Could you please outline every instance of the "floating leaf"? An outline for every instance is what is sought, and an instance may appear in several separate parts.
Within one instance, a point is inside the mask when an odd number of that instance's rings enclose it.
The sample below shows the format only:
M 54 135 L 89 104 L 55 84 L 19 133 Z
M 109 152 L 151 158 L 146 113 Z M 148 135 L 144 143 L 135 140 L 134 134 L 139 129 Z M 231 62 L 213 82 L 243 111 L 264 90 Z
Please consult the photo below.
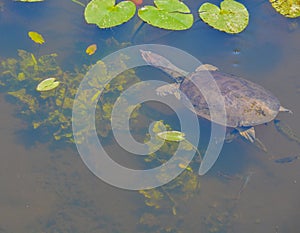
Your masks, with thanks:
M 165 131 L 157 133 L 157 136 L 163 139 L 168 141 L 179 142 L 185 140 L 185 134 L 181 132 L 177 131 Z
M 152 6 L 146 6 L 139 9 L 138 14 L 141 19 L 151 25 L 157 27 L 170 30 L 183 30 L 187 29 L 191 27 L 193 23 L 193 16 L 190 12 L 190 9 L 182 2 L 178 0 L 155 0 L 154 3 L 156 7 Z
M 37 85 L 36 90 L 40 92 L 52 90 L 58 87 L 60 83 L 59 81 L 54 81 L 57 79 L 55 78 L 49 78 L 47 79 L 46 79 L 41 82 Z
M 29 31 L 31 32 L 28 32 L 28 36 L 36 43 L 41 44 L 43 44 L 45 41 L 41 34 L 38 33 L 33 31 Z
M 86 22 L 91 24 L 95 24 L 101 28 L 108 28 L 116 26 L 128 21 L 135 15 L 136 7 L 134 3 L 130 1 L 123 1 L 115 5 L 115 0 L 93 0 L 88 3 L 85 9 L 84 15 Z
M 210 3 L 206 3 L 202 4 L 198 11 L 200 18 L 209 25 L 214 28 L 227 33 L 238 33 L 242 31 L 247 27 L 249 20 L 249 14 L 246 7 L 242 4 L 233 0 L 225 0 L 220 4 L 220 8 L 215 5 Z
M 97 45 L 95 44 L 91 44 L 93 45 L 88 46 L 86 50 L 86 52 L 88 55 L 92 55 L 96 52 L 97 48 Z
M 286 17 L 295 18 L 300 16 L 300 0 L 269 0 L 275 10 Z

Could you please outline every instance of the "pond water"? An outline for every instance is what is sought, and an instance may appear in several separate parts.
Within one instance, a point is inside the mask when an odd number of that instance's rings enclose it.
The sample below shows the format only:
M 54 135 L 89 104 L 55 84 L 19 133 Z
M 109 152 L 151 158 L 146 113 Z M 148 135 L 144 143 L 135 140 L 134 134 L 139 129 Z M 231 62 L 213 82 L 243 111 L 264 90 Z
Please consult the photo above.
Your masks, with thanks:
M 275 163 L 276 159 L 292 156 L 300 156 L 300 144 L 279 132 L 272 122 L 255 127 L 257 136 L 267 149 L 267 153 L 238 137 L 231 142 L 225 144 L 218 160 L 211 170 L 204 176 L 196 175 L 199 164 L 196 160 L 192 166 L 193 171 L 186 171 L 176 180 L 160 188 L 144 192 L 123 190 L 107 184 L 91 173 L 81 159 L 74 144 L 61 140 L 55 141 L 52 136 L 51 123 L 44 125 L 42 130 L 34 130 L 31 125 L 38 117 L 42 118 L 49 107 L 41 106 L 34 116 L 23 114 L 24 109 L 18 100 L 8 95 L 11 90 L 9 85 L 13 84 L 16 91 L 24 87 L 24 80 L 18 87 L 14 82 L 4 83 L 0 97 L 1 112 L 0 215 L 0 233 L 42 232 L 53 233 L 140 232 L 193 232 L 244 233 L 261 232 L 268 233 L 299 232 L 300 202 L 300 161 L 296 160 L 289 163 Z M 276 95 L 284 106 L 292 110 L 293 114 L 280 113 L 278 119 L 290 127 L 295 135 L 300 137 L 299 117 L 300 113 L 300 79 L 299 75 L 300 59 L 300 19 L 287 19 L 276 12 L 267 1 L 240 1 L 248 7 L 251 21 L 245 31 L 237 35 L 230 35 L 214 30 L 201 21 L 195 23 L 189 31 L 171 32 L 158 29 L 145 25 L 132 40 L 133 27 L 139 21 L 137 17 L 128 23 L 112 29 L 102 30 L 93 25 L 86 24 L 83 17 L 84 8 L 69 0 L 55 0 L 38 3 L 24 3 L 5 0 L 0 0 L 0 62 L 10 58 L 18 58 L 18 49 L 33 53 L 36 57 L 57 52 L 57 61 L 66 76 L 86 65 L 91 65 L 107 55 L 121 48 L 131 45 L 148 43 L 169 45 L 183 50 L 198 58 L 201 62 L 215 65 L 222 71 L 240 76 L 262 85 Z M 141 107 L 140 114 L 133 123 L 135 139 L 143 141 L 150 121 L 162 119 L 173 127 L 178 129 L 178 119 L 168 107 L 152 103 Z M 144 159 L 138 159 L 118 146 L 104 126 L 100 126 L 106 151 L 116 160 L 125 166 L 139 165 Z M 143 80 L 148 80 L 155 76 L 158 80 L 171 81 L 161 72 L 144 67 L 137 69 L 134 77 Z M 41 46 L 32 42 L 27 35 L 28 31 L 37 31 L 44 36 L 46 43 Z M 205 141 L 209 136 L 209 123 L 200 119 L 201 137 Z M 95 55 L 89 56 L 85 54 L 86 46 L 96 43 L 99 47 Z M 201 3 L 191 0 L 185 2 L 195 14 Z M 1 73 L 1 83 L 8 82 Z M 39 98 L 40 93 L 35 93 L 35 98 Z M 150 0 L 143 3 L 152 4 Z M 218 0 L 211 3 L 219 4 Z

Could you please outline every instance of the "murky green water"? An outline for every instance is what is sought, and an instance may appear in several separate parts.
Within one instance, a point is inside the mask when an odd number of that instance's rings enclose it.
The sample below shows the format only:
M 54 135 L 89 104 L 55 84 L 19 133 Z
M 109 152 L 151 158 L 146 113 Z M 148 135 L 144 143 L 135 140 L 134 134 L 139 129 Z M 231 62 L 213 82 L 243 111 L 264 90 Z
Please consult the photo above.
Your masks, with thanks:
M 0 232 L 6 233 L 41 232 L 53 233 L 100 232 L 186 232 L 250 233 L 254 232 L 277 233 L 286 232 L 295 233 L 299 231 L 300 206 L 299 202 L 300 186 L 300 177 L 299 160 L 282 164 L 273 162 L 277 158 L 300 155 L 300 145 L 281 134 L 276 129 L 273 123 L 256 127 L 256 134 L 268 149 L 267 153 L 239 138 L 225 145 L 217 162 L 207 175 L 200 177 L 196 174 L 199 164 L 193 163 L 194 172 L 182 178 L 185 183 L 176 186 L 176 181 L 158 190 L 163 197 L 158 200 L 150 201 L 137 191 L 126 191 L 110 186 L 94 176 L 83 163 L 78 154 L 74 145 L 51 142 L 46 142 L 34 131 L 28 131 L 28 121 L 21 116 L 16 100 L 7 97 L 5 87 L 0 97 L 1 112 L 0 215 Z M 249 2 L 243 1 L 250 11 L 250 24 L 244 32 L 238 35 L 227 35 L 210 28 L 202 22 L 195 24 L 191 30 L 180 32 L 165 32 L 146 25 L 135 38 L 132 44 L 153 43 L 170 45 L 182 49 L 196 57 L 202 62 L 216 65 L 222 71 L 240 76 L 260 84 L 274 93 L 280 100 L 283 105 L 293 111 L 293 115 L 281 113 L 277 118 L 290 126 L 296 135 L 300 135 L 299 117 L 300 113 L 299 48 L 300 34 L 299 19 L 287 19 L 276 13 L 268 2 L 255 1 Z M 0 18 L 0 59 L 16 58 L 18 49 L 28 50 L 38 56 L 51 53 L 58 53 L 58 62 L 62 69 L 72 71 L 76 67 L 93 64 L 99 59 L 125 45 L 131 38 L 131 27 L 137 20 L 111 30 L 101 30 L 94 26 L 85 24 L 82 14 L 83 8 L 68 0 L 60 1 L 56 0 L 33 4 L 0 0 L 1 5 Z M 135 124 L 139 126 L 137 138 L 142 140 L 149 119 L 163 119 L 176 126 L 177 119 L 170 110 L 159 106 L 144 106 Z M 138 163 L 130 154 L 122 151 L 110 137 L 105 140 L 106 149 L 114 159 L 127 166 Z M 27 31 L 39 31 L 45 37 L 46 43 L 40 47 L 35 44 L 27 37 Z M 157 79 L 168 80 L 160 72 L 152 73 L 146 68 L 135 71 L 141 80 L 148 80 L 153 74 Z M 92 57 L 85 55 L 86 46 L 97 42 L 98 52 Z M 208 123 L 200 119 L 200 124 L 204 127 L 201 137 L 207 138 Z M 197 9 L 201 3 L 189 1 L 187 3 L 191 9 Z M 113 36 L 119 43 L 110 41 Z M 196 182 L 201 188 L 192 186 Z

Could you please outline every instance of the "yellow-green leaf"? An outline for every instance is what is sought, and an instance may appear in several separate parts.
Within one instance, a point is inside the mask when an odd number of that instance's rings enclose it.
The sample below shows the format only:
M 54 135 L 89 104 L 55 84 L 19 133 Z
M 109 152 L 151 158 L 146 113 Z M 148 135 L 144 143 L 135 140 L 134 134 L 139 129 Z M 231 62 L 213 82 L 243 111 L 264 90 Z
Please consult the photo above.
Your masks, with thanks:
M 165 140 L 169 141 L 173 141 L 177 142 L 185 140 L 185 134 L 181 132 L 177 131 L 165 131 L 157 133 L 157 136 Z
M 292 18 L 296 18 L 300 16 L 300 0 L 269 0 L 275 10 L 286 17 Z
M 212 3 L 207 2 L 202 4 L 198 11 L 200 18 L 206 23 L 212 27 L 218 30 L 233 34 L 242 32 L 247 26 L 249 22 L 249 14 L 247 8 L 242 4 L 234 0 L 225 0 L 220 3 L 220 8 Z
M 39 91 L 39 92 L 52 90 L 58 87 L 60 83 L 59 81 L 56 81 L 56 78 L 49 78 L 47 79 L 46 79 L 41 82 L 37 85 L 36 90 Z
M 95 44 L 91 44 L 93 45 L 88 46 L 86 50 L 86 54 L 91 55 L 92 55 L 96 52 L 97 48 L 97 45 Z
M 42 35 L 36 32 L 32 31 L 30 31 L 29 33 L 28 31 L 28 36 L 36 43 L 41 44 L 45 43 L 45 41 Z

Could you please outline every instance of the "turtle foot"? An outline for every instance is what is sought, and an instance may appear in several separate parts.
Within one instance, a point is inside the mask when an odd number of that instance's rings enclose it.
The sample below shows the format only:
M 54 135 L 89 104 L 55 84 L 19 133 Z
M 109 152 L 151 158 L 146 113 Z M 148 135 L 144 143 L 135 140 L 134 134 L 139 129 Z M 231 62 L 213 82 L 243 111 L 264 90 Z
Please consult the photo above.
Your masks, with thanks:
M 244 137 L 244 138 L 248 140 L 252 143 L 255 141 L 255 132 L 254 127 L 241 127 L 236 129 L 240 130 L 239 131 L 240 135 Z

